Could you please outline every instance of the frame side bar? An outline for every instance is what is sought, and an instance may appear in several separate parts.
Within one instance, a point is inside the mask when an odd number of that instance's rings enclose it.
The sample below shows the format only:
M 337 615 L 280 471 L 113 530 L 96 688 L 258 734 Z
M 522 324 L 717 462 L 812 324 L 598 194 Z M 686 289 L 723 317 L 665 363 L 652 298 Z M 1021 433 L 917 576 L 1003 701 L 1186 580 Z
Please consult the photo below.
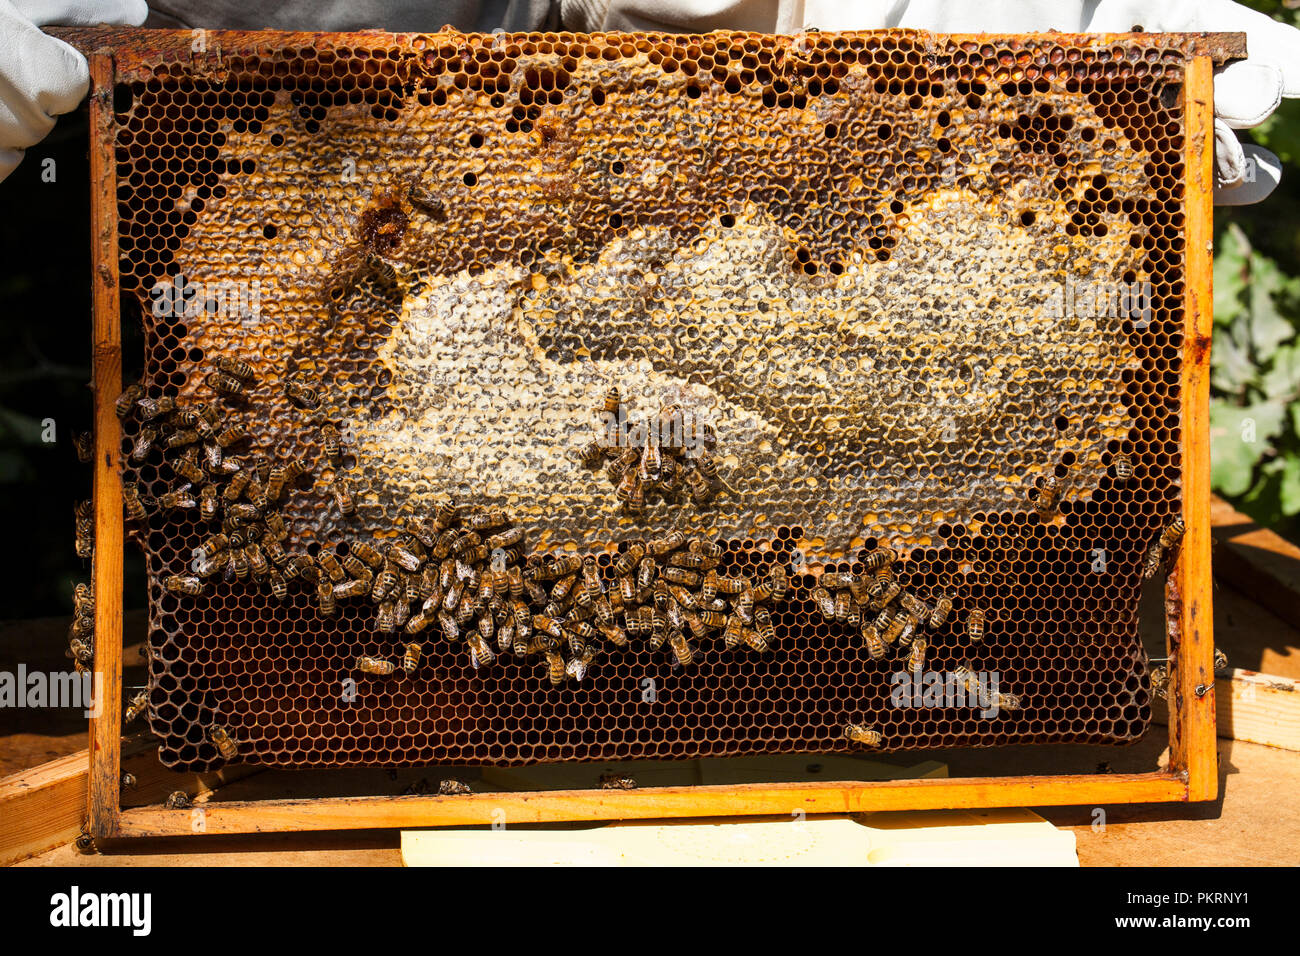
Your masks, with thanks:
M 121 342 L 115 164 L 112 146 L 114 139 L 113 93 L 115 70 L 112 54 L 99 50 L 90 55 L 91 92 L 89 101 L 92 247 L 94 251 L 92 381 L 94 416 L 94 489 L 95 539 L 93 574 L 95 600 L 94 668 L 97 685 L 89 731 L 88 830 L 98 840 L 116 835 L 120 819 L 120 786 L 122 699 L 123 506 L 120 489 L 120 426 L 113 404 L 121 389 Z
M 1211 575 L 1209 423 L 1209 362 L 1212 337 L 1213 145 L 1213 62 L 1202 55 L 1189 62 L 1184 86 L 1186 205 L 1184 305 L 1185 321 L 1181 383 L 1182 516 L 1187 527 L 1172 574 L 1180 605 L 1179 647 L 1171 650 L 1175 665 L 1171 689 L 1171 713 L 1177 712 L 1177 729 L 1171 727 L 1171 766 L 1187 773 L 1189 801 L 1214 800 L 1218 790 Z

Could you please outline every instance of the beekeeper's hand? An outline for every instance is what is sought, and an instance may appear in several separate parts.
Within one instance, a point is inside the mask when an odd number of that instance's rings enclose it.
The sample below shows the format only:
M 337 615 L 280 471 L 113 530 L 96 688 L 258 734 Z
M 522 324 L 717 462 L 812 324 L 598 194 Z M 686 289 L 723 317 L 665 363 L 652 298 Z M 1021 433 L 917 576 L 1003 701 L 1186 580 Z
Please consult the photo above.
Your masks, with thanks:
M 0 181 L 7 177 L 23 158 L 25 149 L 39 142 L 52 130 L 56 116 L 74 110 L 88 91 L 89 69 L 83 56 L 67 44 L 43 33 L 39 27 L 51 25 L 141 25 L 149 12 L 145 0 L 0 0 Z

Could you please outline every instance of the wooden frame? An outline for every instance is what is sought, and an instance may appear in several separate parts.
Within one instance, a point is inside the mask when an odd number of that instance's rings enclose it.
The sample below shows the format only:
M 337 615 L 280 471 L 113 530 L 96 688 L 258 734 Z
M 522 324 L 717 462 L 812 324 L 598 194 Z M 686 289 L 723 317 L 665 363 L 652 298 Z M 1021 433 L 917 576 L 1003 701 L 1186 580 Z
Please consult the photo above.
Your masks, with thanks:
M 871 782 L 795 783 L 551 792 L 479 793 L 462 796 L 359 797 L 207 803 L 188 811 L 154 806 L 123 810 L 119 798 L 121 697 L 107 692 L 98 718 L 91 720 L 87 796 L 88 832 L 97 839 L 179 835 L 629 819 L 954 808 L 1202 801 L 1216 798 L 1217 774 L 1210 563 L 1209 362 L 1212 322 L 1213 63 L 1245 55 L 1242 35 L 1196 36 L 1196 55 L 1189 60 L 1183 90 L 1187 184 L 1183 358 L 1181 386 L 1184 542 L 1166 587 L 1169 654 L 1177 659 L 1170 695 L 1170 763 L 1167 771 L 1144 774 L 1028 776 Z M 115 171 L 112 154 L 101 145 L 112 140 L 114 51 L 95 48 L 93 30 L 71 36 L 89 52 L 92 81 L 90 105 L 93 243 L 97 268 L 94 297 L 95 509 L 96 669 L 104 687 L 120 687 L 122 663 L 123 516 L 119 485 L 120 427 L 111 403 L 122 387 Z

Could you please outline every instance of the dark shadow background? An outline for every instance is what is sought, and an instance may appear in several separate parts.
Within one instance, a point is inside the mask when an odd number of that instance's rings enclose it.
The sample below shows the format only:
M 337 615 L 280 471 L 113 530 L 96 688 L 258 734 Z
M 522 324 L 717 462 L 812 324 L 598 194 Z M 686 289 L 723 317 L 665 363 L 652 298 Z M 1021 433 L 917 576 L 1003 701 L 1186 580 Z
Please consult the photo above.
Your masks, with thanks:
M 0 582 L 0 618 L 9 620 L 70 614 L 73 583 L 90 578 L 90 562 L 75 557 L 73 511 L 76 501 L 91 497 L 90 467 L 77 462 L 73 434 L 90 429 L 91 290 L 88 151 L 85 105 L 78 112 L 61 118 L 52 134 L 29 152 L 17 169 L 0 185 L 0 309 Z M 127 549 L 127 579 L 142 580 L 143 564 L 139 554 Z M 143 607 L 144 589 L 127 587 L 126 607 Z M 55 442 L 43 442 L 43 421 L 53 419 Z M 42 181 L 46 159 L 53 160 L 54 182 Z M 137 359 L 130 354 L 123 358 L 128 367 Z

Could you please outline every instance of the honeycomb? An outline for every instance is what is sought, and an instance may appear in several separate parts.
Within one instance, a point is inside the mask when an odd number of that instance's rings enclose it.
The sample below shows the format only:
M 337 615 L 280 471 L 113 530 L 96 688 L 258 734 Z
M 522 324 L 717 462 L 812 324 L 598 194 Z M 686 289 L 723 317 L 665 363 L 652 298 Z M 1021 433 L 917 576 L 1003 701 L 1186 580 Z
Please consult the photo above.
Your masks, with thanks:
M 1022 744 L 1134 742 L 1150 724 L 1150 685 L 1136 622 L 1145 553 L 1180 507 L 1179 433 L 1185 179 L 1181 80 L 1198 41 L 1186 35 L 947 37 L 904 31 L 844 34 L 459 34 L 211 34 L 204 52 L 161 30 L 109 34 L 123 47 L 114 98 L 122 313 L 143 335 L 142 395 L 220 408 L 222 423 L 247 429 L 241 460 L 309 465 L 283 505 L 290 550 L 347 557 L 359 541 L 382 549 L 448 499 L 509 512 L 539 555 L 596 555 L 603 578 L 634 543 L 673 531 L 721 546 L 718 573 L 760 579 L 783 566 L 791 587 L 771 608 L 775 645 L 764 655 L 703 639 L 690 666 L 638 639 L 600 654 L 583 681 L 553 686 L 533 658 L 474 667 L 464 643 L 430 638 L 413 676 L 358 674 L 358 656 L 400 660 L 401 637 L 378 633 L 373 601 L 344 601 L 327 617 L 302 581 L 279 604 L 263 582 L 212 576 L 195 596 L 166 590 L 217 528 L 195 511 L 157 506 L 186 481 L 160 441 L 130 461 L 147 421 L 124 421 L 125 476 L 150 507 L 129 533 L 147 555 L 150 582 L 149 719 L 167 766 L 206 769 L 223 762 L 207 729 L 227 727 L 244 762 L 296 767 L 661 759 L 854 749 L 846 725 L 873 727 L 883 750 Z M 894 707 L 890 683 L 908 655 L 874 659 L 856 629 L 817 607 L 821 575 L 864 574 L 887 548 L 898 587 L 931 606 L 948 597 L 953 611 L 926 634 L 926 669 L 995 672 L 1024 705 L 990 720 L 965 707 Z M 718 437 L 719 493 L 703 507 L 656 499 L 639 515 L 619 510 L 606 477 L 573 461 L 611 384 L 640 416 L 673 404 L 709 423 Z M 220 397 L 209 372 L 218 355 L 251 363 L 257 380 L 241 397 Z M 312 382 L 320 407 L 304 409 L 287 396 L 290 382 Z M 320 421 L 341 430 L 342 456 L 324 454 Z M 983 640 L 971 641 L 971 616 L 984 615 Z M 169 297 L 182 275 L 195 295 Z

